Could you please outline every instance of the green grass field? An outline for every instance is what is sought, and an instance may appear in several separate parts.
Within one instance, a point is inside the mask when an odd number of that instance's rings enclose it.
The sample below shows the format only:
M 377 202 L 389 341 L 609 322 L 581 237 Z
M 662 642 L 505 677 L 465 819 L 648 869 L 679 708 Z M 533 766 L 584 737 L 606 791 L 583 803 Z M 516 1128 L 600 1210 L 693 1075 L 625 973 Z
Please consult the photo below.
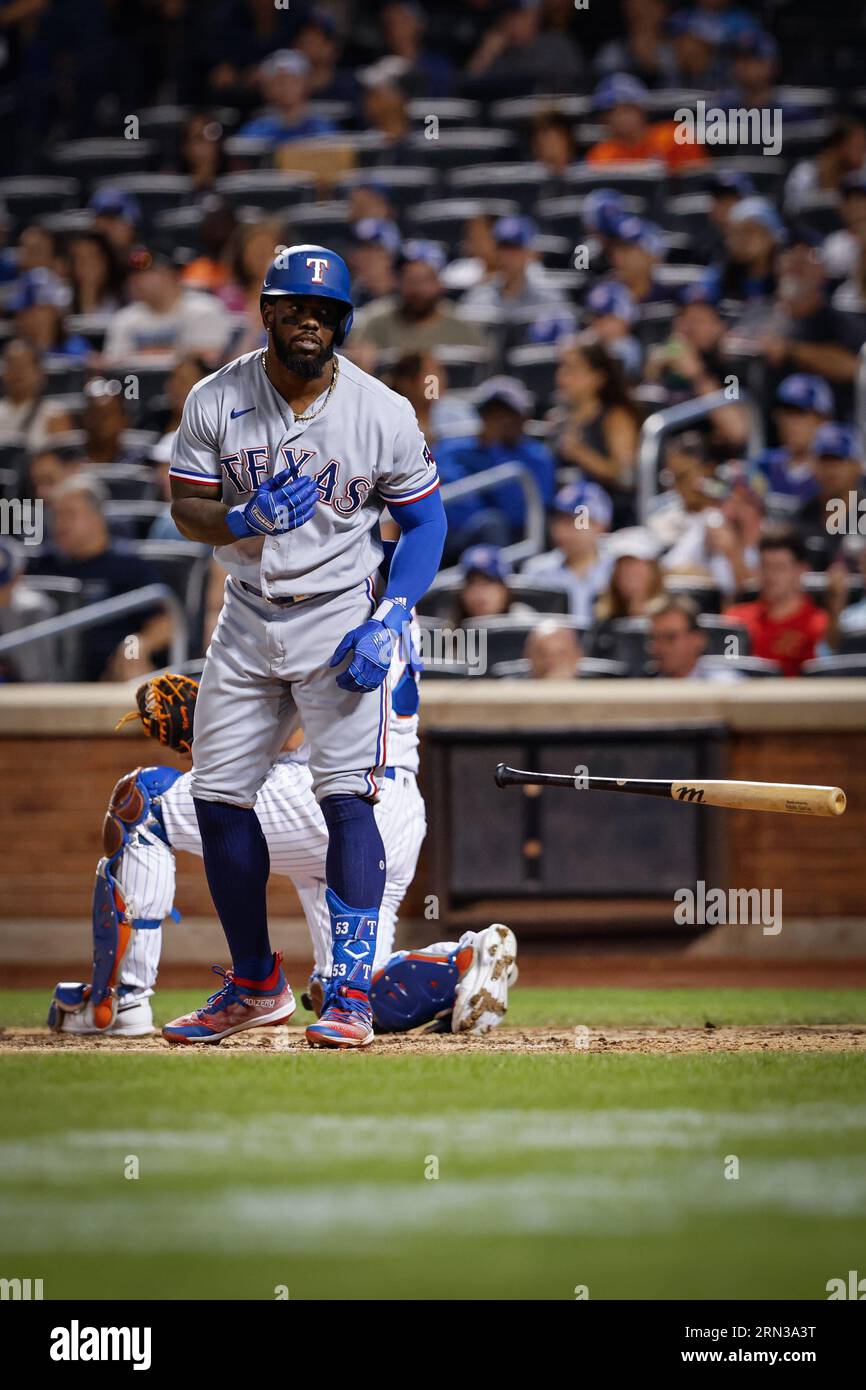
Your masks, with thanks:
M 589 1053 L 412 1055 L 199 1051 L 125 1053 L 70 1051 L 1 1056 L 0 1172 L 3 1276 L 43 1278 L 46 1298 L 273 1298 L 282 1286 L 291 1298 L 574 1298 L 576 1286 L 587 1286 L 590 1298 L 826 1298 L 826 1280 L 863 1267 L 866 1238 L 866 1054 L 738 1053 L 651 1055 Z M 536 990 L 517 987 L 507 1022 L 523 1026 L 865 1023 L 866 990 Z M 45 991 L 0 993 L 0 1025 L 21 1027 L 44 1022 Z M 187 992 L 166 991 L 158 997 L 160 1019 L 201 1000 Z

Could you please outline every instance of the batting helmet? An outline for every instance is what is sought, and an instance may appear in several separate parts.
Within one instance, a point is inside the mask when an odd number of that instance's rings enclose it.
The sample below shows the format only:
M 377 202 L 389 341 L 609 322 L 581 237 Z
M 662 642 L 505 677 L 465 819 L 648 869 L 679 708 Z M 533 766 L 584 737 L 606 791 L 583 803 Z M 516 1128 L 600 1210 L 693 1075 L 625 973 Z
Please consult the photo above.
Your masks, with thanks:
M 335 332 L 335 341 L 338 346 L 344 342 L 350 331 L 353 319 L 349 270 L 342 258 L 333 251 L 319 245 L 301 244 L 280 251 L 265 275 L 261 293 L 262 298 L 289 296 L 313 296 L 335 300 L 344 305 L 346 311 Z

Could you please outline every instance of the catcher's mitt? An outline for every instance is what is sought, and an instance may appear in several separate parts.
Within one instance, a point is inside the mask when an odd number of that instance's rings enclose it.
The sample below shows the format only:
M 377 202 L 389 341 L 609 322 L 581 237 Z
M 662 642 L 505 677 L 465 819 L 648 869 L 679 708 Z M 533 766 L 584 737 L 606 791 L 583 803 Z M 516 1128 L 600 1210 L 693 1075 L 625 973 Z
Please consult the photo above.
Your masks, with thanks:
M 178 673 L 169 672 L 151 677 L 139 687 L 136 693 L 137 709 L 126 714 L 116 726 L 118 730 L 131 720 L 139 719 L 146 733 L 164 746 L 189 754 L 193 735 L 193 713 L 198 692 L 198 682 L 194 679 Z

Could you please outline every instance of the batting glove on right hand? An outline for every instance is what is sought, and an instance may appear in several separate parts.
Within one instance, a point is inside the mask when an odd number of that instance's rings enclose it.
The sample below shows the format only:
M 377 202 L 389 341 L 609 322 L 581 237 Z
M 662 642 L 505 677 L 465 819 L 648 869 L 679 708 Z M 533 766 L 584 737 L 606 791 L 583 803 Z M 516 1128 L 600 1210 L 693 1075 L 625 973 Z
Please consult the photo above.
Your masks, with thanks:
M 318 498 L 316 482 L 309 475 L 295 476 L 289 468 L 273 477 L 265 480 L 249 500 L 230 509 L 226 515 L 226 522 L 235 537 L 239 539 L 254 535 L 278 535 L 294 530 L 311 519 L 314 514 Z

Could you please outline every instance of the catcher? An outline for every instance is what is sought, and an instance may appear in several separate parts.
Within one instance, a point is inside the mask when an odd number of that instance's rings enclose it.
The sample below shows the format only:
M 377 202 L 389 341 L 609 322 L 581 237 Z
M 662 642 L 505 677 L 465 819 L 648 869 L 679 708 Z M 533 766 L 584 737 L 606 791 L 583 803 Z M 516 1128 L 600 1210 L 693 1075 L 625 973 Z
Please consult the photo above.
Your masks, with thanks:
M 49 1009 L 48 1026 L 64 1033 L 145 1036 L 154 1032 L 151 1008 L 161 952 L 163 920 L 174 916 L 175 851 L 202 854 L 189 777 L 166 765 L 135 769 L 117 782 L 103 825 L 104 857 L 98 862 L 93 898 L 93 967 L 91 983 L 58 983 Z M 510 930 L 500 924 L 413 952 L 393 950 L 399 905 L 413 877 L 426 828 L 425 806 L 417 786 L 419 669 L 412 652 L 407 663 L 398 648 L 391 669 L 392 696 L 388 736 L 389 762 L 376 816 L 387 855 L 387 880 L 380 919 L 371 1001 L 377 1032 L 425 1030 L 483 1033 L 497 1025 L 507 1009 L 508 988 L 516 982 L 516 941 Z M 332 965 L 330 917 L 325 897 L 326 827 L 314 795 L 300 731 L 271 769 L 256 804 L 274 872 L 288 875 L 295 885 L 312 936 L 314 968 L 303 1004 L 319 1014 Z M 147 733 L 163 746 L 190 753 L 197 682 L 185 676 L 168 673 L 150 678 L 137 690 L 137 709 L 121 720 L 139 719 Z M 239 1007 L 236 1012 L 205 1007 L 166 1026 L 162 1033 L 171 1043 L 214 1043 L 242 1029 L 287 1021 L 296 1008 L 292 997 L 278 1018 Z M 214 971 L 230 981 L 232 974 L 215 965 Z

